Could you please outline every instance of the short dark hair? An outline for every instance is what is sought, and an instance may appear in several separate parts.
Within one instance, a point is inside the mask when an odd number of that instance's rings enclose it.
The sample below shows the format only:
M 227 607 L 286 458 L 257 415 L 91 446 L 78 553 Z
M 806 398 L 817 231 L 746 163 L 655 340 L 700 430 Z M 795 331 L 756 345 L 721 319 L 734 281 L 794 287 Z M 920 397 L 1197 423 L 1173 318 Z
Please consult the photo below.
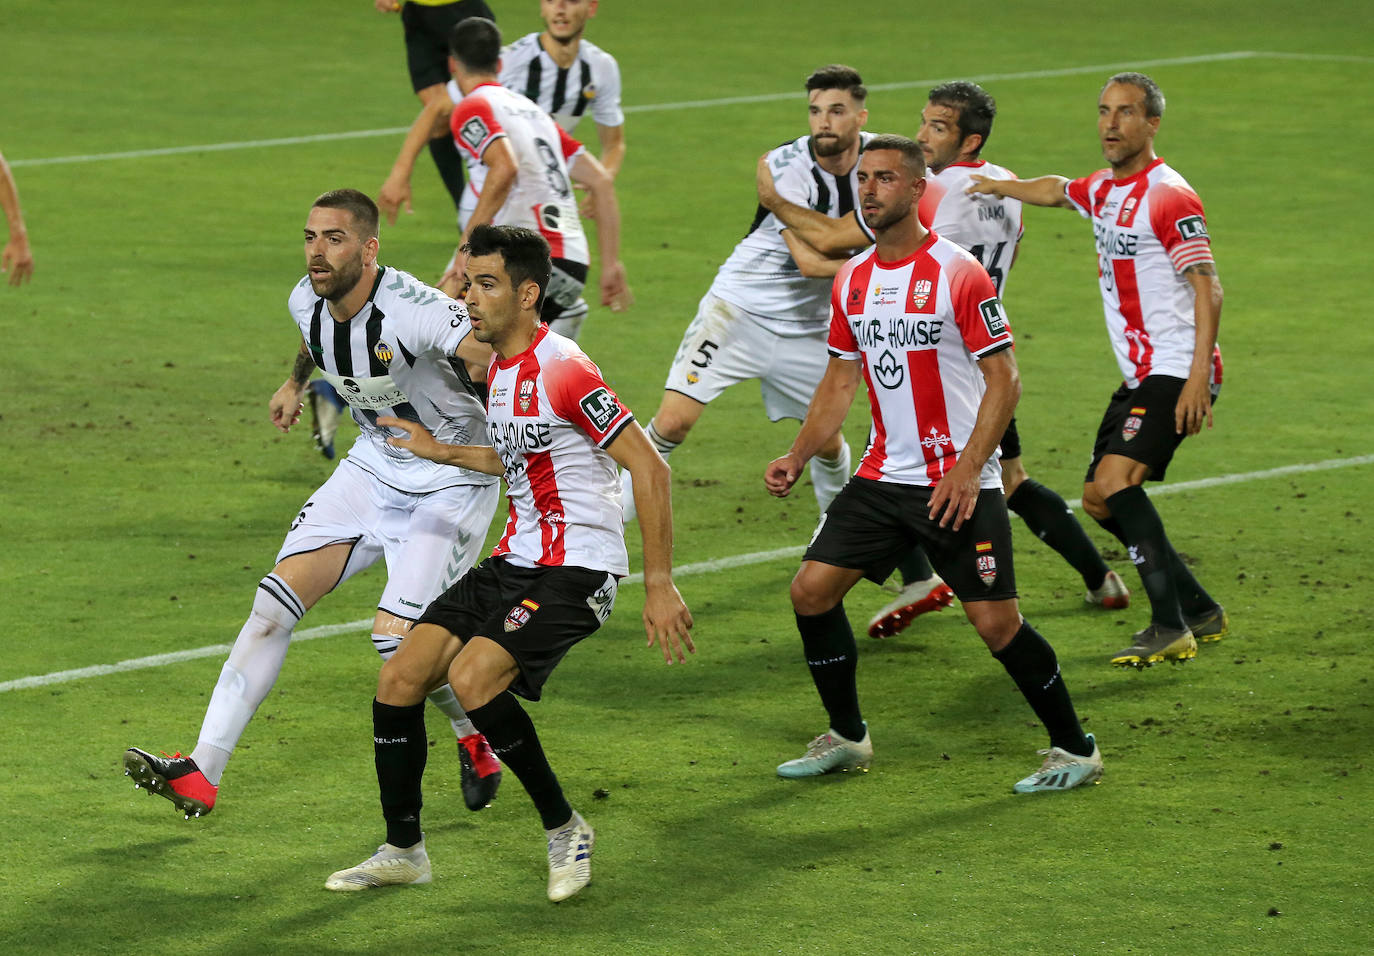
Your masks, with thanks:
M 530 229 L 516 226 L 483 224 L 475 227 L 463 249 L 471 257 L 499 254 L 515 289 L 527 281 L 534 281 L 539 289 L 539 297 L 535 305 L 535 312 L 542 310 L 545 293 L 550 282 L 552 267 L 549 244 L 542 236 Z
M 990 137 L 993 121 L 996 114 L 996 104 L 992 96 L 978 84 L 968 81 L 952 81 L 940 85 L 930 90 L 927 100 L 932 104 L 957 110 L 959 114 L 958 125 L 961 141 L 971 135 L 976 134 L 981 136 L 980 146 L 972 155 L 977 156 Z
M 500 30 L 494 22 L 484 17 L 468 17 L 455 24 L 449 36 L 449 44 L 452 55 L 466 71 L 474 73 L 497 73 L 502 43 Z
M 848 91 L 853 98 L 861 104 L 866 100 L 867 92 L 859 73 L 849 66 L 833 64 L 818 69 L 808 76 L 805 83 L 805 88 L 808 93 L 818 90 L 827 90 L 836 89 Z
M 369 196 L 355 189 L 336 189 L 324 193 L 313 202 L 312 208 L 318 207 L 342 209 L 348 212 L 354 221 L 361 237 L 364 241 L 377 237 L 379 233 L 379 211 L 377 205 Z
M 871 137 L 862 149 L 866 153 L 882 150 L 895 150 L 903 156 L 903 164 L 914 178 L 923 178 L 926 173 L 926 164 L 923 151 L 917 143 L 907 137 L 895 134 L 883 134 Z
M 1116 74 L 1109 78 L 1102 88 L 1099 95 L 1109 86 L 1113 84 L 1122 84 L 1135 86 L 1144 93 L 1144 104 L 1147 117 L 1155 118 L 1162 117 L 1166 104 L 1164 95 L 1155 81 L 1144 73 L 1127 71 Z

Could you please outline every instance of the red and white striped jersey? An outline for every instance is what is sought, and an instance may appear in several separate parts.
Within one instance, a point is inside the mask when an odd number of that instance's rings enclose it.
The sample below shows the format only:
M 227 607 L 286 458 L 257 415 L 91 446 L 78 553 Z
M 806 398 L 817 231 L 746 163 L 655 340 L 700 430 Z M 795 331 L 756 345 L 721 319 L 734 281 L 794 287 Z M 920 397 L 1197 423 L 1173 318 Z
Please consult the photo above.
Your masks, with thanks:
M 972 256 L 950 241 L 932 234 L 911 256 L 892 264 L 879 259 L 875 247 L 847 261 L 835 278 L 832 293 L 829 350 L 837 358 L 861 361 L 872 413 L 871 438 L 856 476 L 882 481 L 932 487 L 954 466 L 973 430 L 986 386 L 977 360 L 1012 346 L 1013 340 L 1003 307 L 985 270 Z M 1001 465 L 995 453 L 982 467 L 980 488 L 1001 488 Z
M 620 488 L 615 462 L 605 449 L 635 418 L 607 385 L 596 365 L 570 340 L 542 324 L 531 348 L 505 361 L 494 357 L 488 372 L 488 429 L 493 444 L 505 467 L 509 513 L 506 529 L 492 556 L 511 555 L 537 565 L 582 567 L 624 576 L 629 570 L 624 540 Z
M 1022 204 L 1019 200 L 983 194 L 969 195 L 965 192 L 972 173 L 995 179 L 1016 179 L 1015 174 L 1005 168 L 981 160 L 951 163 L 938 173 L 927 173 L 926 189 L 920 201 L 918 215 L 925 228 L 959 245 L 980 261 L 991 278 L 999 296 L 1005 296 L 1005 282 L 1019 242 L 1023 235 Z
M 552 257 L 589 264 L 588 244 L 580 220 L 566 164 L 583 146 L 569 136 L 534 102 L 493 82 L 479 86 L 455 105 L 450 120 L 453 137 L 463 155 L 477 162 L 496 139 L 508 137 L 518 166 L 516 180 L 506 201 L 493 217 L 494 224 L 524 226 L 539 232 L 550 244 Z
M 1194 292 L 1182 272 L 1191 265 L 1213 262 L 1202 202 L 1184 178 L 1158 158 L 1143 171 L 1125 179 L 1115 181 L 1107 168 L 1066 184 L 1065 194 L 1082 216 L 1093 221 L 1105 318 L 1113 349 L 1127 386 L 1133 388 L 1152 373 L 1187 379 L 1195 347 Z M 1220 348 L 1213 351 L 1212 385 L 1219 385 L 1223 375 Z

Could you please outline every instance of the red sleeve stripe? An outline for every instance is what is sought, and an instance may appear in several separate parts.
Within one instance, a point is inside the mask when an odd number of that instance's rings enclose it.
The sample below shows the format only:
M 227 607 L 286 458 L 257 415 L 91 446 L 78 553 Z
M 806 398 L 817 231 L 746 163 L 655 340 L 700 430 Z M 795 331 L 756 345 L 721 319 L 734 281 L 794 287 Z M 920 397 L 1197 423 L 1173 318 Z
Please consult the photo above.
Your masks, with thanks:
M 1189 266 L 1201 263 L 1208 263 L 1214 261 L 1208 239 L 1199 238 L 1177 244 L 1168 252 L 1176 270 L 1181 273 Z

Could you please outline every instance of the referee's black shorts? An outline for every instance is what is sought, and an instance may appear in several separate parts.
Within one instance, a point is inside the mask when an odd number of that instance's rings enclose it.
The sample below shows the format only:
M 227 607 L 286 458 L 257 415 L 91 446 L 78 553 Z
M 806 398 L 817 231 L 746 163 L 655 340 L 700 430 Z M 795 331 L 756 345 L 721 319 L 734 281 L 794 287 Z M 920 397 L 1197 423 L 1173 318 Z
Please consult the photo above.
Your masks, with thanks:
M 549 675 L 572 646 L 598 629 L 613 609 L 619 579 L 607 572 L 571 566 L 526 568 L 492 556 L 471 569 L 427 607 L 417 622 L 438 625 L 464 641 L 480 636 L 495 642 L 513 656 L 521 670 L 509 690 L 529 700 L 538 700 Z
M 457 0 L 457 2 L 434 5 L 406 2 L 401 10 L 408 65 L 414 92 L 434 85 L 447 83 L 451 76 L 447 62 L 450 51 L 449 36 L 455 24 L 468 17 L 479 16 L 495 21 L 494 15 L 484 0 Z
M 981 490 L 973 516 L 957 531 L 941 526 L 929 517 L 930 488 L 852 477 L 830 505 L 802 559 L 860 571 L 880 584 L 917 543 L 923 546 L 935 571 L 944 579 L 962 603 L 1016 598 L 1010 523 L 1001 488 Z

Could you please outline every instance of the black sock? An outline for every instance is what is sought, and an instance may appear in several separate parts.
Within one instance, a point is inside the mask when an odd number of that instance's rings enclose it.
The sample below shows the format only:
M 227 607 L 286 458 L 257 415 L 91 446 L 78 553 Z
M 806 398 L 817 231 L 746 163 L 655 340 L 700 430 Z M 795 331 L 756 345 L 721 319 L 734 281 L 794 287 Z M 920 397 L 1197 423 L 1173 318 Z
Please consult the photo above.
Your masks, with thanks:
M 1177 588 L 1170 555 L 1172 550 L 1159 515 L 1141 486 L 1130 486 L 1105 499 L 1105 503 L 1122 528 L 1134 563 L 1151 604 L 1153 623 L 1176 629 L 1184 627 Z
M 897 564 L 903 585 L 926 580 L 933 576 L 934 571 L 924 550 L 921 546 L 917 545 Z
M 1110 515 L 1105 518 L 1094 518 L 1095 521 L 1105 530 L 1114 536 L 1123 546 L 1129 549 L 1130 545 L 1125 536 L 1125 532 L 1118 521 Z
M 1049 733 L 1051 745 L 1080 756 L 1091 756 L 1092 749 L 1081 727 L 1062 676 L 1052 647 L 1028 622 L 1024 621 L 1008 645 L 994 654 L 1015 682 L 1026 700 Z
M 1197 617 L 1210 611 L 1218 604 L 1195 578 L 1175 549 L 1170 545 L 1170 567 L 1178 592 L 1181 609 L 1186 616 Z
M 467 715 L 479 732 L 485 735 L 495 754 L 518 778 L 531 798 L 540 816 L 545 829 L 553 829 L 568 823 L 573 813 L 547 760 L 530 717 L 512 694 L 506 690 L 481 707 L 466 711 Z
M 1058 553 L 1079 573 L 1090 591 L 1101 587 L 1109 570 L 1095 546 L 1060 495 L 1034 480 L 1025 479 L 1007 500 L 1008 507 L 1022 518 L 1033 533 Z
M 375 763 L 387 833 L 386 842 L 401 848 L 412 846 L 420 841 L 421 783 L 427 757 L 428 743 L 425 727 L 423 702 L 406 708 L 384 704 L 373 699 L 373 714 Z
M 456 209 L 460 207 L 465 185 L 463 161 L 452 138 L 447 135 L 428 140 L 429 151 Z
M 863 740 L 865 731 L 858 703 L 856 682 L 857 646 L 847 617 L 841 604 L 819 615 L 795 615 L 810 672 L 823 704 L 829 716 L 830 728 L 846 738 L 855 741 Z

